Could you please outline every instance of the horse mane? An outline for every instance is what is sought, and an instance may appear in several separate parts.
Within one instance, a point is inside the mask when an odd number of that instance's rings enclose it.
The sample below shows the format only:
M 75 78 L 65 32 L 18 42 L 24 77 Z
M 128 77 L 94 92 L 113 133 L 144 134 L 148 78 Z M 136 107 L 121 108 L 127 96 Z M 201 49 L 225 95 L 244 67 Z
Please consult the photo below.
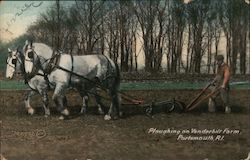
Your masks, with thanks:
M 18 54 L 19 57 L 21 62 L 20 66 L 21 68 L 20 67 L 22 74 L 25 74 L 25 68 L 24 63 L 25 59 L 24 52 L 23 52 L 19 50 L 17 50 Z

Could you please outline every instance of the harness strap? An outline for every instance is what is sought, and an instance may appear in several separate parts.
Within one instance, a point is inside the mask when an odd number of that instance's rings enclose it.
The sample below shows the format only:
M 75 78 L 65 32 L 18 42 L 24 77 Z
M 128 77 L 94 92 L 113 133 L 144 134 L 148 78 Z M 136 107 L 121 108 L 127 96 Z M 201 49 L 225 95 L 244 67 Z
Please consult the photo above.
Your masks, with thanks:
M 72 74 L 74 69 L 73 62 L 73 56 L 71 52 L 70 55 L 72 64 L 71 68 L 71 72 L 68 73 L 70 73 L 69 86 L 71 85 Z
M 29 88 L 34 91 L 37 92 L 37 90 L 31 87 L 28 83 L 28 82 L 31 78 L 30 79 L 26 78 L 25 80 L 25 84 L 28 84 Z M 37 75 L 42 76 L 43 78 L 43 74 L 38 73 Z M 25 75 L 24 74 L 24 76 L 25 76 Z
M 55 54 L 51 57 L 53 58 L 50 58 L 48 64 L 44 70 L 44 73 L 48 75 L 49 74 L 53 71 L 55 67 L 58 63 L 60 58 L 60 54 Z M 54 54 L 54 51 L 53 52 Z
M 97 87 L 105 91 L 106 92 L 107 92 L 107 88 L 99 83 L 94 82 L 96 81 L 91 80 L 88 78 L 86 78 L 86 77 L 71 71 L 67 69 L 57 65 L 56 68 L 60 69 L 71 74 L 72 75 L 74 75 L 86 80 L 91 83 L 95 85 Z M 132 102 L 136 104 L 142 104 L 143 102 L 143 100 L 137 99 L 136 99 L 133 97 L 120 91 L 116 91 L 122 95 L 122 99 L 123 98 L 128 101 Z

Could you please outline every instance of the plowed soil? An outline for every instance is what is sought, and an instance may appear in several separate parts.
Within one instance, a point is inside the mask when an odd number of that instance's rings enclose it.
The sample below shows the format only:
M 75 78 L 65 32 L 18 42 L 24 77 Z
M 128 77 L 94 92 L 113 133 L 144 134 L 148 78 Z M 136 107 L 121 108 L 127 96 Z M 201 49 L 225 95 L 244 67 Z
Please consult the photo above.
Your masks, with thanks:
M 232 114 L 225 114 L 220 101 L 218 101 L 217 113 L 208 113 L 207 108 L 207 102 L 204 102 L 191 112 L 177 113 L 169 113 L 159 112 L 154 114 L 152 118 L 145 116 L 143 107 L 139 106 L 124 106 L 125 117 L 117 120 L 104 121 L 103 116 L 96 114 L 96 108 L 91 101 L 87 116 L 78 115 L 81 105 L 81 100 L 77 93 L 72 91 L 67 94 L 69 108 L 72 116 L 69 120 L 58 120 L 59 115 L 53 102 L 50 99 L 50 107 L 52 111 L 52 115 L 48 118 L 44 118 L 41 97 L 35 96 L 31 103 L 36 111 L 33 116 L 27 115 L 23 102 L 24 94 L 28 91 L 1 91 L 0 95 L 1 97 L 0 115 L 1 119 L 1 150 L 4 157 L 9 160 L 101 160 L 105 159 L 122 160 L 155 160 L 159 159 L 168 160 L 238 160 L 246 158 L 250 148 L 250 90 L 232 90 L 230 94 L 232 107 Z M 199 92 L 199 90 L 163 90 L 161 91 L 140 91 L 126 92 L 132 96 L 145 99 L 145 104 L 153 100 L 160 101 L 174 98 L 188 104 Z M 206 136 L 213 136 L 214 140 L 188 140 L 178 139 L 179 134 L 186 136 L 198 136 L 203 138 Z M 202 134 L 189 133 L 183 134 L 184 130 L 191 131 L 191 129 L 202 130 L 222 130 L 222 133 L 200 133 Z M 168 131 L 180 131 L 180 134 L 175 133 L 168 133 Z M 214 139 L 219 135 L 222 139 Z M 154 133 L 149 131 L 154 129 L 156 129 Z

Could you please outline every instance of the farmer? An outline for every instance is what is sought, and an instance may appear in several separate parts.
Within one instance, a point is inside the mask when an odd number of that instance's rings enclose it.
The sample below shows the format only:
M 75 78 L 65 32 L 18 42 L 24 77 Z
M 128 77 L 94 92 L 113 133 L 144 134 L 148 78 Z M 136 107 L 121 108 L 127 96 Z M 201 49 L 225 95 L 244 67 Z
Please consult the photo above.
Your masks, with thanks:
M 215 58 L 215 62 L 217 65 L 217 73 L 212 83 L 211 87 L 210 87 L 212 92 L 216 90 L 218 87 L 219 91 L 219 92 L 211 97 L 209 100 L 208 109 L 209 112 L 215 112 L 216 103 L 215 102 L 215 98 L 219 95 L 223 102 L 223 106 L 225 109 L 225 113 L 230 113 L 231 111 L 231 109 L 229 105 L 229 89 L 230 71 L 229 67 L 225 62 L 224 64 L 224 59 L 223 55 L 217 55 Z

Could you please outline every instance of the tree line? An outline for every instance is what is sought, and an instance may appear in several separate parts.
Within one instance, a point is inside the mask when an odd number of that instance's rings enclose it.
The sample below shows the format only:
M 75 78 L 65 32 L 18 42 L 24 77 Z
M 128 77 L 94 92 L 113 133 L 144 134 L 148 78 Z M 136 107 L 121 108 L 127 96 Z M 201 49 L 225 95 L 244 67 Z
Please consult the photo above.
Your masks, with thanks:
M 249 30 L 249 5 L 243 0 L 193 0 L 185 4 L 183 0 L 130 0 L 122 1 L 96 0 L 74 1 L 70 4 L 64 5 L 64 1 L 57 0 L 54 5 L 47 9 L 45 13 L 41 14 L 38 20 L 28 28 L 27 33 L 34 41 L 47 43 L 55 49 L 59 49 L 70 54 L 107 54 L 113 60 L 119 64 L 122 71 L 138 71 L 138 53 L 144 54 L 145 60 L 144 64 L 146 72 L 159 72 L 165 67 L 168 73 L 215 73 L 214 61 L 214 56 L 219 55 L 219 44 L 223 35 L 226 40 L 226 47 L 225 60 L 231 67 L 231 71 L 234 75 L 238 71 L 242 74 L 246 74 L 247 70 L 247 59 L 249 59 L 249 54 L 247 54 L 250 37 Z M 162 63 L 163 56 L 166 56 L 166 63 Z M 205 66 L 205 70 L 200 69 Z

